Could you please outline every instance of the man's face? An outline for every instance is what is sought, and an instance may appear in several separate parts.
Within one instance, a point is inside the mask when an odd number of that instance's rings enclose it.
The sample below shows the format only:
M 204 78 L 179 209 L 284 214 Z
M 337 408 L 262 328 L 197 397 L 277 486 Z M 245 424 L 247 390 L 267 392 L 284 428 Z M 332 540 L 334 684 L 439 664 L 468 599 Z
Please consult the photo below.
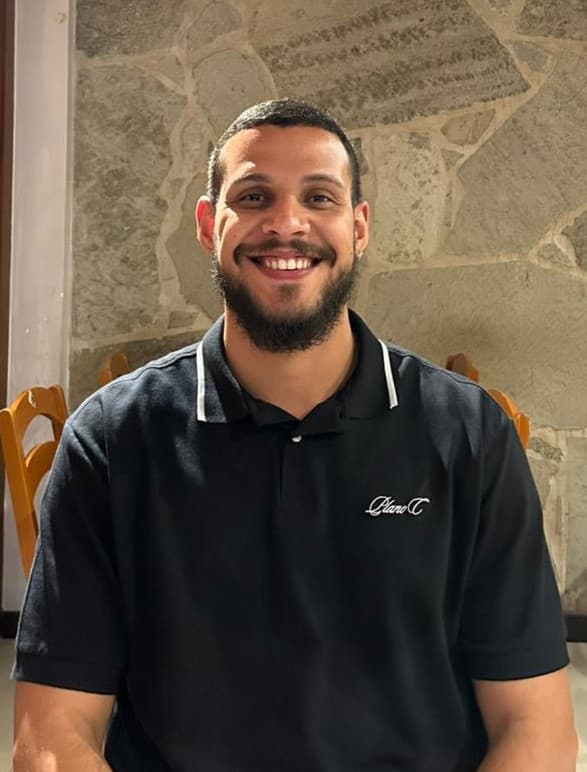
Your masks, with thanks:
M 215 277 L 224 297 L 227 315 L 231 313 L 257 346 L 273 351 L 302 350 L 325 339 L 342 314 L 357 275 L 356 253 L 367 245 L 368 206 L 365 202 L 352 206 L 349 161 L 343 145 L 335 135 L 315 127 L 279 127 L 265 125 L 240 132 L 227 142 L 221 154 L 223 181 L 215 209 L 207 199 L 200 199 L 196 213 L 199 239 L 215 256 Z

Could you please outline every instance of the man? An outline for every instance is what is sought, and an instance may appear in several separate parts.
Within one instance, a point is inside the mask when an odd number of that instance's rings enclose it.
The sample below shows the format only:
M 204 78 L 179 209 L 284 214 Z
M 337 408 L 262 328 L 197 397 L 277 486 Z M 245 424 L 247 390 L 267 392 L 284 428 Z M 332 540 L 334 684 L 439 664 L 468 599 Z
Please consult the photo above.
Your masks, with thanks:
M 479 386 L 378 340 L 347 306 L 368 239 L 369 207 L 361 197 L 357 160 L 349 140 L 333 120 L 309 105 L 281 99 L 255 106 L 238 118 L 220 140 L 210 159 L 208 191 L 196 208 L 198 239 L 212 255 L 216 280 L 225 300 L 225 313 L 202 341 L 118 380 L 88 399 L 69 420 L 44 500 L 39 547 L 22 615 L 16 661 L 16 771 L 85 770 L 208 772 L 431 772 L 571 772 L 576 752 L 560 606 L 543 536 L 539 504 L 522 448 L 508 419 Z

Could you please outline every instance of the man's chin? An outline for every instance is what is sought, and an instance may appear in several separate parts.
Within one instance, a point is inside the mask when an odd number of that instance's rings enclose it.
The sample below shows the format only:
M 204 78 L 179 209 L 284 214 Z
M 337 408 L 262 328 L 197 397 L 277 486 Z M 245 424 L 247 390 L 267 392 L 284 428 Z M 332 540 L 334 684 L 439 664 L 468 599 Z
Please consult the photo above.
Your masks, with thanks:
M 267 325 L 293 325 L 302 324 L 307 320 L 313 317 L 320 307 L 320 303 L 305 303 L 292 299 L 287 299 L 267 302 L 249 292 L 247 300 L 243 305 L 243 298 L 236 299 L 236 303 L 231 303 L 229 298 L 225 298 L 225 307 L 227 311 L 236 317 L 244 315 L 248 318 L 252 318 Z
M 244 284 L 232 281 L 217 270 L 213 277 L 224 299 L 227 311 L 256 347 L 262 350 L 278 353 L 290 353 L 304 351 L 323 343 L 338 324 L 349 300 L 358 275 L 358 261 L 354 262 L 353 269 L 325 287 L 316 303 L 302 302 L 300 296 L 289 291 L 295 288 L 286 287 L 279 298 L 272 298 L 272 303 L 266 303 L 257 294 L 253 295 Z
M 277 311 L 274 309 L 266 309 L 258 306 L 254 315 L 249 314 L 243 315 L 236 309 L 227 306 L 226 310 L 245 331 L 248 331 L 251 327 L 268 329 L 273 328 L 301 328 L 308 324 L 313 319 L 314 313 L 302 309 L 295 311 Z

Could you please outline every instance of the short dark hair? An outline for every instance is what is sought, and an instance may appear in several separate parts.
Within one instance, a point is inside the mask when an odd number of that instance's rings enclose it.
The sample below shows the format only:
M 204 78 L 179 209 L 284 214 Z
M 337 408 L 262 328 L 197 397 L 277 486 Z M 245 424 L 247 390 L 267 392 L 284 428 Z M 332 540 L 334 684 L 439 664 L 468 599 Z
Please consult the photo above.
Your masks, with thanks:
M 220 160 L 221 151 L 228 140 L 239 132 L 263 125 L 271 125 L 281 127 L 304 126 L 321 128 L 337 136 L 345 148 L 349 161 L 351 177 L 351 199 L 354 207 L 362 198 L 359 161 L 354 147 L 347 135 L 338 122 L 324 111 L 304 101 L 286 98 L 261 102 L 245 110 L 232 122 L 219 139 L 210 154 L 208 164 L 207 194 L 212 203 L 216 204 L 222 183 L 222 170 Z

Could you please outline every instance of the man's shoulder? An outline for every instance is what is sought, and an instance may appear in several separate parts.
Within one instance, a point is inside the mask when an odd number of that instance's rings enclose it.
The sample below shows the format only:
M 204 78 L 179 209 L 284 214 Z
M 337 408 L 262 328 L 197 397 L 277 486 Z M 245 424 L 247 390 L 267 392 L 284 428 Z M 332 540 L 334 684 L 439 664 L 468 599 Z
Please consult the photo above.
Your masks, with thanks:
M 398 393 L 399 404 L 422 415 L 441 427 L 456 426 L 455 422 L 483 429 L 485 434 L 491 434 L 500 426 L 507 422 L 507 417 L 502 409 L 480 384 L 464 376 L 432 362 L 420 355 L 395 344 L 384 342 L 390 356 Z
M 151 415 L 173 407 L 177 409 L 185 405 L 193 406 L 197 385 L 197 370 L 196 361 L 198 349 L 202 342 L 197 342 L 171 352 L 149 362 L 130 372 L 115 379 L 87 397 L 71 415 L 67 422 L 72 426 L 82 427 L 99 419 L 101 424 L 106 426 L 110 423 L 120 423 L 127 416 L 139 417 L 147 414 Z
M 382 341 L 388 350 L 395 370 L 400 380 L 418 378 L 422 384 L 432 390 L 439 389 L 456 390 L 473 396 L 486 392 L 479 384 L 460 374 L 449 370 L 427 359 L 419 354 L 390 342 Z

